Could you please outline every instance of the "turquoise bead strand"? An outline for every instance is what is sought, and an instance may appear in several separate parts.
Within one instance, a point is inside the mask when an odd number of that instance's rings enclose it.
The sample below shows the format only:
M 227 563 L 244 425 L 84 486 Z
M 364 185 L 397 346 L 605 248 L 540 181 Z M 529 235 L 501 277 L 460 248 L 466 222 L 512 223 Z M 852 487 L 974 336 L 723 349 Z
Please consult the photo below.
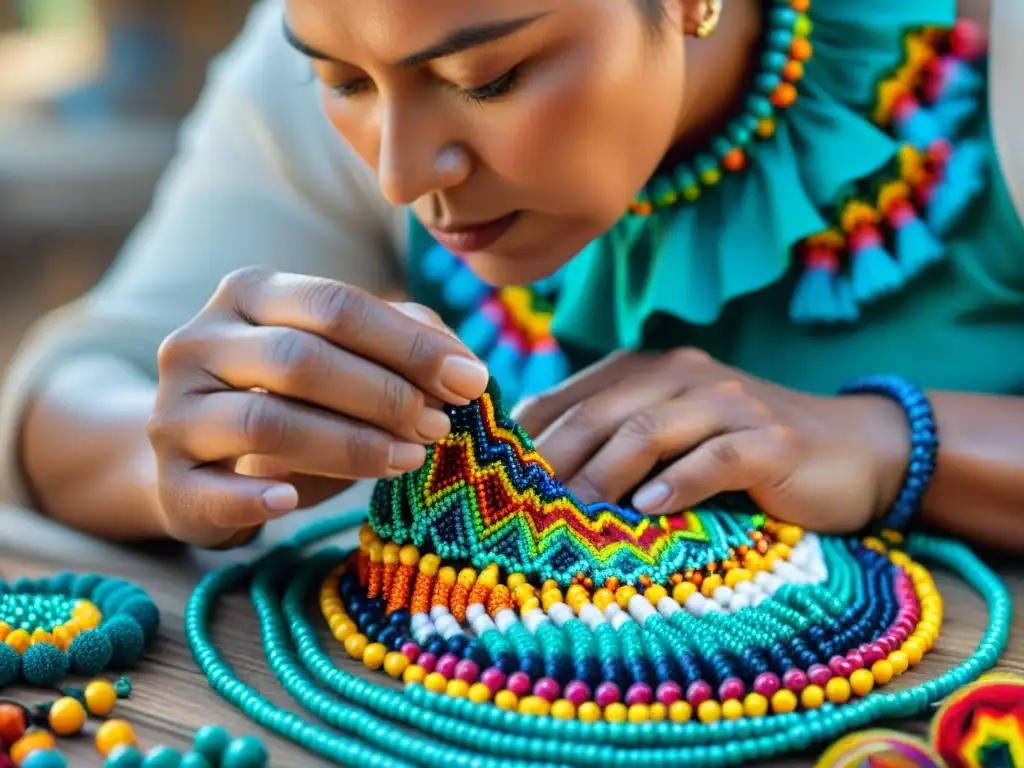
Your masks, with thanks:
M 677 768 L 738 765 L 822 743 L 875 720 L 913 716 L 994 666 L 1008 641 L 1012 604 L 1005 586 L 968 548 L 953 542 L 921 536 L 909 540 L 907 554 L 951 568 L 986 599 L 990 616 L 989 626 L 973 655 L 935 679 L 899 692 L 875 692 L 848 705 L 755 719 L 704 723 L 586 723 L 520 715 L 433 693 L 414 683 L 398 693 L 336 668 L 318 642 L 316 631 L 304 613 L 305 600 L 320 578 L 339 561 L 341 554 L 329 550 L 321 556 L 301 557 L 302 549 L 360 523 L 365 516 L 358 512 L 306 528 L 288 542 L 250 565 L 232 566 L 210 574 L 195 590 L 187 608 L 186 633 L 194 656 L 214 689 L 254 721 L 335 764 L 357 767 L 396 766 L 506 768 L 547 765 L 670 766 Z M 222 595 L 251 581 L 251 595 L 259 618 L 266 659 L 286 690 L 311 715 L 339 729 L 334 730 L 277 707 L 239 679 L 212 642 L 208 625 Z M 281 595 L 283 579 L 291 579 Z

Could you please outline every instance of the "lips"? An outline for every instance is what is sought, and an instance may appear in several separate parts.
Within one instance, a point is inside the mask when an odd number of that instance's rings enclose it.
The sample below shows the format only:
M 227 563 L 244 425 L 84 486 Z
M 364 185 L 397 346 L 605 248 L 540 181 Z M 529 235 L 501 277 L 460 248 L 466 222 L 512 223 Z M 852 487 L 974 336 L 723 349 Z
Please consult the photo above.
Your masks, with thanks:
M 519 212 L 514 212 L 503 217 L 475 225 L 456 227 L 427 227 L 433 238 L 441 245 L 456 254 L 465 255 L 485 250 L 495 244 L 512 226 L 518 220 Z

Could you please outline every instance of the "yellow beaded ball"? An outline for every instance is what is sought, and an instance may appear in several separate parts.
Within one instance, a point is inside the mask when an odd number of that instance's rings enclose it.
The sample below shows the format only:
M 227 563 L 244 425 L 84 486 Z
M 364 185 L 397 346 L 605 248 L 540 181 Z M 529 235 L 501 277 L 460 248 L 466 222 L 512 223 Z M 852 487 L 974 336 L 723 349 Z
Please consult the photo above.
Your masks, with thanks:
M 132 726 L 126 721 L 118 719 L 111 719 L 103 723 L 96 732 L 95 739 L 95 744 L 98 752 L 105 757 L 117 747 L 125 745 L 132 745 L 136 743 L 136 737 Z
M 20 765 L 30 753 L 40 750 L 52 750 L 56 748 L 56 740 L 53 734 L 48 731 L 37 729 L 28 731 L 10 747 L 9 756 L 16 765 Z
M 48 721 L 51 729 L 59 736 L 66 737 L 77 734 L 84 727 L 87 717 L 85 710 L 79 701 L 72 697 L 63 697 L 52 704 L 48 713 Z
M 113 711 L 117 701 L 117 694 L 113 685 L 103 680 L 96 680 L 88 684 L 84 691 L 86 705 L 90 714 L 100 717 L 105 717 Z

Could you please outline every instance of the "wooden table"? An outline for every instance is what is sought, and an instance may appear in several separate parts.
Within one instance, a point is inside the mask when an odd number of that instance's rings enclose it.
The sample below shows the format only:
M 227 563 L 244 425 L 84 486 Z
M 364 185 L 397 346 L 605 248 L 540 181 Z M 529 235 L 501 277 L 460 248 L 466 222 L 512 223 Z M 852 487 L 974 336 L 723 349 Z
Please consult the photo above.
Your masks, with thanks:
M 182 615 L 191 590 L 203 573 L 233 560 L 251 558 L 259 549 L 287 535 L 312 518 L 337 512 L 338 505 L 271 524 L 262 543 L 233 553 L 212 554 L 169 545 L 127 548 L 100 543 L 60 528 L 28 512 L 0 508 L 0 572 L 5 579 L 45 576 L 63 570 L 100 572 L 129 579 L 146 589 L 163 610 L 163 623 L 158 641 L 130 677 L 135 688 L 130 699 L 120 703 L 117 711 L 133 723 L 145 749 L 160 743 L 185 748 L 195 730 L 208 722 L 223 725 L 236 735 L 261 732 L 227 703 L 214 694 L 192 660 L 184 639 Z M 258 637 L 258 627 L 246 593 L 231 596 L 215 620 L 215 639 L 239 676 L 281 706 L 296 707 L 267 672 Z M 916 681 L 941 672 L 970 653 L 987 622 L 982 600 L 958 581 L 941 572 L 936 576 L 945 595 L 946 612 L 944 634 L 923 665 L 906 677 Z M 287 743 L 268 737 L 274 765 L 295 768 L 326 765 Z M 89 740 L 62 740 L 62 749 L 74 768 L 98 766 L 102 763 Z M 1010 647 L 1000 668 L 1024 675 L 1024 620 L 1016 616 Z M 1018 604 L 1024 602 L 1024 568 L 1003 563 L 997 567 L 1007 580 Z M 357 668 L 330 638 L 325 642 L 339 666 L 352 670 Z M 777 766 L 811 766 L 821 747 L 809 754 L 771 764 Z M 358 489 L 340 504 L 365 504 L 365 489 Z M 40 692 L 18 690 L 4 692 L 26 700 L 41 700 Z M 897 727 L 923 732 L 925 722 L 903 722 Z

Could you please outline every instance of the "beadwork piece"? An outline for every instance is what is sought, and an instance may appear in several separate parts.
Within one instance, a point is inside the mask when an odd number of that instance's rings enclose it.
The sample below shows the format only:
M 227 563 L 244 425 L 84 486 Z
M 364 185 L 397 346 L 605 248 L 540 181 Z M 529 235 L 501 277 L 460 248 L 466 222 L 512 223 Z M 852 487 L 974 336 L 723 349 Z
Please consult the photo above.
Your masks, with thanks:
M 932 722 L 931 736 L 933 745 L 949 768 L 1024 768 L 1024 677 L 992 674 L 957 692 L 944 703 Z
M 215 571 L 193 592 L 185 626 L 194 657 L 216 690 L 254 720 L 338 764 L 358 766 L 542 765 L 683 766 L 738 765 L 823 742 L 882 718 L 914 715 L 992 666 L 1007 643 L 1011 603 L 1003 583 L 962 545 L 917 535 L 907 541 L 821 537 L 769 519 L 743 498 L 724 498 L 676 518 L 646 518 L 612 504 L 583 505 L 556 479 L 527 436 L 508 416 L 493 383 L 484 397 L 466 407 L 449 409 L 453 432 L 433 448 L 421 470 L 377 485 L 368 515 L 352 514 L 311 526 L 255 563 Z M 211 641 L 208 624 L 220 594 L 250 579 L 267 661 L 282 685 L 317 721 L 283 710 L 237 679 Z M 925 559 L 953 568 L 985 597 L 992 621 L 973 658 L 913 689 L 890 684 L 930 652 L 943 626 L 942 602 Z M 367 671 L 358 676 L 336 666 L 306 614 L 306 597 L 317 590 L 322 620 L 342 653 L 360 661 Z M 302 549 L 363 521 L 357 549 L 328 548 L 303 556 Z
M 8 585 L 0 580 L 0 688 L 20 681 L 36 686 L 52 686 L 67 674 L 94 675 L 108 668 L 126 668 L 135 664 L 157 631 L 159 624 L 159 610 L 144 590 L 128 582 L 93 574 L 77 575 L 66 573 L 53 578 L 37 580 L 20 579 Z

